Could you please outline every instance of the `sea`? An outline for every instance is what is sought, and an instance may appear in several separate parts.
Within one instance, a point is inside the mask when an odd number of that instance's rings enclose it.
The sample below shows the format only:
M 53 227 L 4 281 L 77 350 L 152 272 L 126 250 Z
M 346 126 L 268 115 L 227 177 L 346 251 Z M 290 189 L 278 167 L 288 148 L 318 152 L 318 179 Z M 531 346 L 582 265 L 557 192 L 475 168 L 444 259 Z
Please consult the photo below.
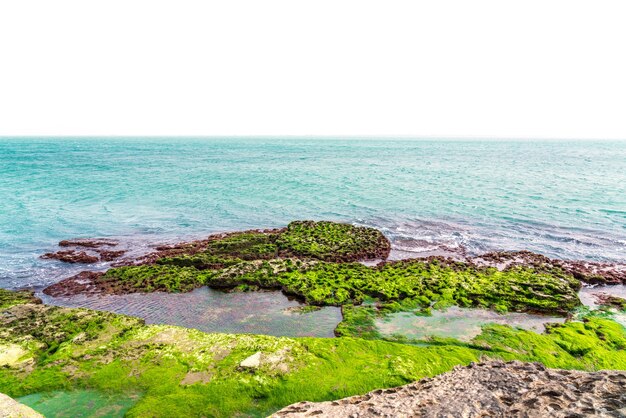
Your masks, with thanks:
M 366 138 L 249 138 L 79 137 L 0 138 L 0 288 L 41 288 L 86 267 L 39 259 L 44 252 L 57 251 L 60 239 L 104 237 L 119 240 L 131 251 L 147 251 L 156 244 L 198 238 L 214 232 L 285 226 L 289 221 L 302 219 L 333 220 L 379 228 L 391 239 L 397 257 L 415 257 L 444 251 L 477 254 L 493 250 L 529 250 L 557 258 L 626 263 L 626 142 L 605 141 Z

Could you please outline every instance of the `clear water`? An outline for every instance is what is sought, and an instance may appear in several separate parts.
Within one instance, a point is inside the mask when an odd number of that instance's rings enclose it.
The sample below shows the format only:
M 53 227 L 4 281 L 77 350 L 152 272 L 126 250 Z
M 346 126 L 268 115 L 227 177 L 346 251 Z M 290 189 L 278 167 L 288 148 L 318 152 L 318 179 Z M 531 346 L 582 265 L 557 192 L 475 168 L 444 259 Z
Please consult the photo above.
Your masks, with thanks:
M 601 285 L 599 286 L 595 286 L 583 287 L 579 293 L 579 298 L 584 305 L 592 309 L 598 309 L 598 302 L 596 296 L 601 294 L 615 296 L 626 300 L 626 285 Z M 626 327 L 626 312 L 615 309 L 611 309 L 611 318 L 625 327 Z
M 481 333 L 483 325 L 492 323 L 520 328 L 540 333 L 544 332 L 546 323 L 564 322 L 566 318 L 513 312 L 502 314 L 483 309 L 476 309 L 451 307 L 445 310 L 433 310 L 431 316 L 418 316 L 411 312 L 396 312 L 376 321 L 376 326 L 381 334 L 387 336 L 400 335 L 414 339 L 422 339 L 432 336 L 454 338 L 468 342 Z
M 107 394 L 91 390 L 79 390 L 68 392 L 59 391 L 44 393 L 38 393 L 25 396 L 17 399 L 20 402 L 32 408 L 46 417 L 53 418 L 96 418 L 107 418 L 122 417 L 138 400 L 140 396 L 136 395 Z
M 427 252 L 442 244 L 452 248 L 465 247 L 472 253 L 495 249 L 528 249 L 555 257 L 626 262 L 626 142 L 350 140 L 312 139 L 266 139 L 98 138 L 20 139 L 0 138 L 0 287 L 42 286 L 67 275 L 73 267 L 37 259 L 42 252 L 53 250 L 59 240 L 74 237 L 120 237 L 142 247 L 154 242 L 197 236 L 216 231 L 281 226 L 296 218 L 329 219 L 365 224 L 381 228 L 405 255 Z
M 204 287 L 188 293 L 176 294 L 158 292 L 147 294 L 138 293 L 125 295 L 87 296 L 80 295 L 69 298 L 53 298 L 41 295 L 44 302 L 48 304 L 70 307 L 81 307 L 124 314 L 145 319 L 146 323 L 175 325 L 198 329 L 205 332 L 246 333 L 296 337 L 334 337 L 334 330 L 342 319 L 341 310 L 337 307 L 325 307 L 316 311 L 301 313 L 296 310 L 304 305 L 289 299 L 279 291 L 263 292 L 226 293 Z

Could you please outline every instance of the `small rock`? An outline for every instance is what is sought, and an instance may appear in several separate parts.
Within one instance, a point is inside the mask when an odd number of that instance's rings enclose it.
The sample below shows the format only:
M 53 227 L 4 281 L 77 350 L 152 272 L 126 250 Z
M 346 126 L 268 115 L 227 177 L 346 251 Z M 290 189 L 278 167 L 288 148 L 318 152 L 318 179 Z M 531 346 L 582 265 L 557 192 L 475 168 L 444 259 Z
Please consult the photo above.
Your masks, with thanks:
M 0 418 L 44 418 L 42 415 L 35 411 L 31 408 L 16 401 L 10 397 L 6 395 L 0 393 Z
M 240 364 L 240 367 L 245 368 L 250 368 L 255 369 L 261 366 L 261 358 L 262 354 L 261 352 L 257 352 L 243 360 Z

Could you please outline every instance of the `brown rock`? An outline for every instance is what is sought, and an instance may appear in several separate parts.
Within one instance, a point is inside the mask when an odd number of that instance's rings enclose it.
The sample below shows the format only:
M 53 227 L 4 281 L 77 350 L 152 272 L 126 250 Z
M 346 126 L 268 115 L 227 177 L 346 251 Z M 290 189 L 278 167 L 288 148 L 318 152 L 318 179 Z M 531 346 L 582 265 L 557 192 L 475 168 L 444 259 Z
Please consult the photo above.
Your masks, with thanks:
M 507 363 L 495 361 L 485 363 L 473 364 L 467 367 L 457 367 L 448 373 L 390 390 L 377 390 L 366 395 L 347 398 L 337 401 L 315 403 L 303 402 L 289 406 L 275 413 L 272 417 L 302 417 L 314 415 L 334 417 L 549 417 L 593 416 L 598 417 L 626 417 L 626 372 L 615 371 L 586 372 L 552 369 L 548 369 L 538 363 L 524 363 L 516 361 Z
M 98 248 L 104 246 L 114 246 L 118 245 L 118 242 L 110 240 L 83 239 L 74 239 L 72 240 L 64 240 L 60 241 L 58 245 L 62 247 L 75 247 Z
M 84 271 L 76 275 L 49 286 L 43 290 L 44 294 L 55 297 L 70 296 L 78 294 L 93 294 L 102 293 L 102 286 L 98 280 L 104 273 L 99 272 Z
M 4 394 L 0 394 L 0 418 L 43 418 L 43 415 L 42 415 L 31 408 L 16 401 L 10 397 Z
M 63 262 L 70 263 L 84 263 L 88 264 L 98 262 L 99 258 L 95 256 L 90 255 L 83 251 L 69 250 L 60 251 L 53 253 L 47 253 L 41 256 L 42 259 L 55 259 Z

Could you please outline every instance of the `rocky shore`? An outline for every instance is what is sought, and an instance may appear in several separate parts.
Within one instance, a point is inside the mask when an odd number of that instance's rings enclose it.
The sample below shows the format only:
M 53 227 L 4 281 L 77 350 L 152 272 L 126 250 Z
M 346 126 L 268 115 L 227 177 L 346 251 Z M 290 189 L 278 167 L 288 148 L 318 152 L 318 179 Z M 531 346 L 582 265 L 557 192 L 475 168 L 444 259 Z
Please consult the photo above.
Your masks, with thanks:
M 582 305 L 577 293 L 585 283 L 621 283 L 625 280 L 619 267 L 590 263 L 566 262 L 523 251 L 491 253 L 460 259 L 437 257 L 388 261 L 390 242 L 376 229 L 331 222 L 296 221 L 281 229 L 244 231 L 212 235 L 203 240 L 158 247 L 150 254 L 133 258 L 116 255 L 108 271 L 86 271 L 44 289 L 47 296 L 99 295 L 150 292 L 188 292 L 205 285 L 228 293 L 275 289 L 304 302 L 303 312 L 327 305 L 340 306 L 344 317 L 335 331 L 337 338 L 296 338 L 208 333 L 167 325 L 147 325 L 143 320 L 114 313 L 46 305 L 29 293 L 0 290 L 0 391 L 28 404 L 28 397 L 56 392 L 63 396 L 110 397 L 126 407 L 126 416 L 264 416 L 284 408 L 275 416 L 488 416 L 625 416 L 626 373 L 602 370 L 626 370 L 626 329 L 610 317 L 608 310 L 591 311 Z M 431 336 L 416 341 L 402 335 L 380 335 L 374 322 L 394 313 L 424 316 L 451 306 L 487 309 L 498 312 L 537 312 L 558 315 L 563 322 L 545 324 L 545 333 L 488 323 L 468 341 Z M 49 258 L 73 262 L 84 254 L 102 264 L 109 251 L 119 251 L 116 242 L 103 240 L 73 240 L 60 243 L 61 250 Z M 623 307 L 623 299 L 605 297 L 600 303 L 613 309 Z M 456 369 L 446 375 L 453 367 L 481 361 L 487 362 Z M 304 400 L 322 401 L 346 398 L 338 401 L 290 404 Z
M 614 371 L 584 372 L 567 370 L 549 369 L 539 363 L 506 362 L 495 361 L 470 365 L 466 367 L 455 367 L 453 371 L 432 378 L 428 378 L 397 388 L 373 391 L 365 395 L 318 403 L 302 402 L 287 407 L 273 414 L 273 418 L 289 418 L 318 416 L 363 418 L 370 417 L 564 417 L 572 418 L 583 417 L 626 417 L 626 372 Z

